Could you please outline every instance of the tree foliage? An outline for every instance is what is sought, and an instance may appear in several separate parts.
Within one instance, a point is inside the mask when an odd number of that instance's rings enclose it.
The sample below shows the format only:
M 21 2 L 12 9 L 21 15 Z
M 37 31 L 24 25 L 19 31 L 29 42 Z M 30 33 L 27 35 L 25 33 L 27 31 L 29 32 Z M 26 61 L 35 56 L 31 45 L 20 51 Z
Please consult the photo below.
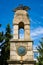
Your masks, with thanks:
M 10 25 L 9 23 L 6 28 L 5 39 L 5 46 L 4 44 L 5 51 L 5 55 L 6 53 L 5 58 L 8 59 L 9 58 L 10 48 L 10 39 L 12 38 Z
M 0 33 L 0 45 L 2 44 L 4 39 L 4 35 L 3 31 L 1 32 Z M 2 65 L 2 60 L 3 62 L 2 57 L 2 56 L 0 56 L 0 65 Z M 0 27 L 1 29 L 1 25 L 0 23 Z M 1 46 L 0 47 L 1 49 Z
M 0 41 L 1 43 L 4 39 L 4 33 L 2 32 L 0 32 Z
M 3 62 L 8 59 L 9 59 L 10 54 L 9 56 L 10 52 L 10 39 L 12 38 L 11 31 L 10 24 L 7 24 L 5 32 L 5 33 L 4 35 L 2 31 L 2 34 L 0 31 L 0 42 L 2 43 L 3 42 L 2 46 L 1 44 L 2 48 L 2 57 L 1 55 L 2 62 L 1 63 L 4 63 L 3 64 L 1 64 L 2 65 L 7 65 Z M 4 42 L 2 41 L 5 40 Z
M 39 65 L 43 65 L 43 38 L 40 42 L 40 44 L 37 49 L 39 54 L 38 58 L 37 56 L 38 64 Z

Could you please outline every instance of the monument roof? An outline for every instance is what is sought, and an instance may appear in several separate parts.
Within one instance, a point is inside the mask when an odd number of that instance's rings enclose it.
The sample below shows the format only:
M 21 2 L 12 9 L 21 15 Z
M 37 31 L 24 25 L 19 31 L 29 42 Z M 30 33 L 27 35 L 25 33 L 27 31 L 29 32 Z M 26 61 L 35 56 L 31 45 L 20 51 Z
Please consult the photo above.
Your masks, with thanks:
M 30 10 L 30 7 L 21 5 L 20 5 L 12 11 L 16 12 L 18 10 Z

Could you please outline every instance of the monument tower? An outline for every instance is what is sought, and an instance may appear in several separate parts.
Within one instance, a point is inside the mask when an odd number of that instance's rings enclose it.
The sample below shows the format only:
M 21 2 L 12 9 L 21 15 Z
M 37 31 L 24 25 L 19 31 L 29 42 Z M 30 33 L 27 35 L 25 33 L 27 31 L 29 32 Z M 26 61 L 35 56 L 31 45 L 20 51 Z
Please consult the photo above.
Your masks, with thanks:
M 11 60 L 11 64 L 10 65 L 19 65 L 19 64 L 15 64 L 14 62 L 18 62 L 19 60 L 20 62 L 24 62 L 27 61 L 28 62 L 30 61 L 30 64 L 23 64 L 23 65 L 34 65 L 34 64 L 32 64 L 31 62 L 34 61 L 34 58 L 33 58 L 33 43 L 32 43 L 33 41 L 31 40 L 31 38 L 30 38 L 30 20 L 29 20 L 29 17 L 27 11 L 28 9 L 31 9 L 28 7 L 27 6 L 19 6 L 19 7 L 15 8 L 14 12 L 15 12 L 14 18 L 13 18 L 13 38 L 10 40 L 10 60 L 9 63 L 10 63 Z M 22 28 L 24 30 L 24 37 L 22 39 L 20 38 L 19 31 Z M 21 65 L 21 64 L 20 65 Z

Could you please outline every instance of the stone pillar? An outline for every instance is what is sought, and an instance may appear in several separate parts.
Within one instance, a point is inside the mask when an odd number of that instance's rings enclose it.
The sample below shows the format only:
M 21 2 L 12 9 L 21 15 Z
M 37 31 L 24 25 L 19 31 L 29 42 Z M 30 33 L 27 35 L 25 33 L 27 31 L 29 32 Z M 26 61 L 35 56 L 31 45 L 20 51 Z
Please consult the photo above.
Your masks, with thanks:
M 30 38 L 30 25 L 29 24 L 24 26 L 25 32 L 25 37 L 24 38 L 29 40 Z
M 18 39 L 18 25 L 13 25 L 13 39 Z

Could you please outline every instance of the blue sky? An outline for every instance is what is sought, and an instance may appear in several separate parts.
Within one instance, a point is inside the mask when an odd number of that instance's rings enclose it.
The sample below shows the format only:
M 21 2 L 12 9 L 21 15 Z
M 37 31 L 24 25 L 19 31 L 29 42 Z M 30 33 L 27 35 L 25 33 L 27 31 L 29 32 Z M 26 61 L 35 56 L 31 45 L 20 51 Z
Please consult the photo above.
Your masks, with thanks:
M 30 14 L 30 34 L 31 38 L 34 42 L 35 47 L 37 44 L 38 46 L 39 41 L 43 36 L 43 0 L 0 0 L 0 24 L 2 24 L 2 26 L 0 30 L 1 32 L 2 30 L 5 31 L 5 28 L 8 23 L 10 23 L 12 29 L 12 23 L 14 15 L 14 12 L 12 10 L 18 6 L 20 4 L 22 4 L 26 6 L 28 6 L 32 9 L 29 11 L 28 12 L 29 16 Z

